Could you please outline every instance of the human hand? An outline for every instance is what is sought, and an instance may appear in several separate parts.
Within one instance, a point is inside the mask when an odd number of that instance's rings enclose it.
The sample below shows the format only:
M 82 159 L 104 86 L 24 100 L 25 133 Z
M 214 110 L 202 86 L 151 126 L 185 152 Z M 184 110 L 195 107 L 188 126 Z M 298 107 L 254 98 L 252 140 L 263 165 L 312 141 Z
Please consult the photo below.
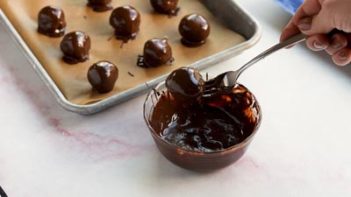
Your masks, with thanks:
M 320 51 L 325 50 L 331 57 L 335 64 L 342 66 L 349 64 L 351 61 L 351 16 L 350 12 L 351 8 L 351 0 L 305 0 L 288 24 L 284 29 L 280 39 L 283 41 L 296 34 L 301 32 L 309 36 L 306 43 L 309 48 L 314 51 Z

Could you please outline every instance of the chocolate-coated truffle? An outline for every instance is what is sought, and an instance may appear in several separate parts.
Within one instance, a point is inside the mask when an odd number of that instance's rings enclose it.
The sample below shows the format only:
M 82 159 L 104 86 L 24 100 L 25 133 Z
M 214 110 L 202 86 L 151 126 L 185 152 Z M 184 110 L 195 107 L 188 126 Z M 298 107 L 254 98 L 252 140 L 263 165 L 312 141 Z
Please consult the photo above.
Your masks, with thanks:
M 110 10 L 114 7 L 111 6 L 111 1 L 113 0 L 88 0 L 88 4 L 86 4 L 94 10 L 94 11 L 99 12 L 103 12 L 109 10 Z
M 150 2 L 155 11 L 159 13 L 170 15 L 176 15 L 179 10 L 178 6 L 177 8 L 178 2 L 178 0 L 150 0 Z
M 94 89 L 100 93 L 107 93 L 113 90 L 116 81 L 118 77 L 118 70 L 116 66 L 110 62 L 106 61 L 99 61 L 91 66 L 88 72 L 88 80 Z
M 86 61 L 89 57 L 89 53 L 91 45 L 90 37 L 86 34 L 84 32 L 76 31 L 68 34 L 64 36 L 63 40 L 61 41 L 60 48 L 64 55 L 63 59 L 66 63 L 73 64 Z
M 205 83 L 201 75 L 198 70 L 190 67 L 183 67 L 174 71 L 168 76 L 166 80 L 166 84 L 165 84 L 168 90 L 176 100 L 185 101 L 194 101 L 203 94 L 204 84 Z
M 55 8 L 50 6 L 47 6 L 40 10 L 40 11 L 38 15 L 38 32 L 45 35 L 52 37 L 58 37 L 63 36 L 65 32 L 66 26 L 65 16 L 63 10 L 59 8 Z
M 210 32 L 210 27 L 209 23 L 203 16 L 196 14 L 192 14 L 185 16 L 181 21 L 179 25 L 179 31 L 182 37 L 182 43 L 187 46 L 193 47 L 201 45 L 205 43 L 208 36 L 209 36 Z
M 124 6 L 114 9 L 110 17 L 110 24 L 114 27 L 115 31 L 116 38 L 122 40 L 126 42 L 130 39 L 135 39 L 136 36 L 139 30 L 140 23 L 141 19 L 139 12 L 134 8 L 131 6 Z
M 140 56 L 138 60 L 138 66 L 143 67 L 155 67 L 163 65 L 172 63 L 174 59 L 172 55 L 172 51 L 171 47 L 168 42 L 168 40 L 164 38 L 160 39 L 155 38 L 150 40 L 149 40 L 145 43 L 143 56 Z

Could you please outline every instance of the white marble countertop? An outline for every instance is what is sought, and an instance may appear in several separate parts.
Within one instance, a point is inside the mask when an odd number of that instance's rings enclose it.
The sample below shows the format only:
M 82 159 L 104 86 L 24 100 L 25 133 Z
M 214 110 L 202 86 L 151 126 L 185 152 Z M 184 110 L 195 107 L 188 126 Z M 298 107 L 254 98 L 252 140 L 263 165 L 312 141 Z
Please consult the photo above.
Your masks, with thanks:
M 264 60 L 249 70 L 239 80 L 253 91 L 261 104 L 263 112 L 263 121 L 260 129 L 248 151 L 241 160 L 227 168 L 210 174 L 197 174 L 178 168 L 166 160 L 157 150 L 142 119 L 142 105 L 145 96 L 141 96 L 113 108 L 100 114 L 86 117 L 67 112 L 60 107 L 25 59 L 19 52 L 1 26 L 0 33 L 0 183 L 10 197 L 55 197 L 138 196 L 149 197 L 166 196 L 170 197 L 189 196 L 220 196 L 224 197 L 243 196 L 351 196 L 351 126 L 350 122 L 351 96 L 351 66 L 343 68 L 335 67 L 324 53 L 313 53 L 301 46 L 280 52 Z M 258 19 L 263 29 L 262 39 L 257 45 L 241 55 L 208 70 L 212 75 L 231 68 L 235 65 L 240 65 L 261 51 L 278 41 L 280 30 L 290 17 L 271 0 L 257 1 L 253 0 L 237 1 Z

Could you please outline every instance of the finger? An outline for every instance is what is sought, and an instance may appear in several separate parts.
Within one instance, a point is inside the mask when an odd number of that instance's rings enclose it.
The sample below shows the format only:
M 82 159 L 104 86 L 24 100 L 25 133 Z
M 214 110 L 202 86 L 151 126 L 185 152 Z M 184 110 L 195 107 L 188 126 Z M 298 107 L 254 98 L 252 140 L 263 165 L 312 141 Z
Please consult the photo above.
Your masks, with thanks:
M 326 50 L 326 51 L 329 55 L 333 55 L 340 50 L 346 47 L 348 44 L 347 38 L 345 34 L 341 33 L 336 33 L 332 36 L 329 47 Z
M 302 18 L 309 17 L 316 15 L 321 9 L 321 6 L 318 0 L 306 0 L 299 8 L 294 16 L 290 21 L 286 27 L 284 28 L 280 38 L 281 43 L 283 41 L 284 41 L 292 36 L 297 34 L 301 32 L 298 27 L 299 22 Z
M 333 22 L 330 17 L 328 12 L 321 11 L 316 15 L 312 17 L 307 17 L 303 18 L 299 21 L 297 25 L 300 31 L 305 34 L 308 35 L 320 34 L 324 34 L 328 33 L 334 29 Z
M 332 56 L 332 59 L 335 64 L 340 66 L 344 66 L 350 63 L 351 61 L 351 49 L 347 48 L 344 48 L 340 50 Z
M 321 51 L 327 49 L 329 46 L 330 40 L 328 36 L 324 34 L 316 34 L 318 35 L 313 35 L 307 38 L 306 44 L 308 47 L 309 48 L 314 51 Z
M 311 17 L 319 13 L 321 9 L 321 5 L 319 1 L 317 0 L 306 0 L 299 8 L 296 13 L 293 20 L 294 24 L 298 24 L 300 20 L 307 17 Z
M 351 34 L 349 33 L 345 34 L 344 34 L 347 39 L 348 44 L 347 47 L 350 48 L 351 48 Z
M 300 34 L 300 31 L 296 25 L 291 21 L 293 20 L 290 20 L 290 21 L 285 28 L 284 28 L 280 38 L 280 42 L 282 42 L 294 35 L 298 34 L 299 32 Z

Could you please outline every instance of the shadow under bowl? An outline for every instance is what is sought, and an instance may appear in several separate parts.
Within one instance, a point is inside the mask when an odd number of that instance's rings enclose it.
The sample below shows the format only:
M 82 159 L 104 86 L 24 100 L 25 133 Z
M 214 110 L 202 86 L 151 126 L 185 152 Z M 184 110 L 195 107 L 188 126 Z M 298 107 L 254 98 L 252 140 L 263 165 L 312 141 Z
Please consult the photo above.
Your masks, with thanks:
M 161 138 L 161 136 L 155 132 L 150 123 L 151 118 L 154 108 L 158 101 L 160 95 L 154 92 L 161 92 L 166 89 L 164 82 L 158 85 L 155 89 L 149 92 L 146 98 L 143 111 L 144 115 L 144 119 L 157 146 L 160 152 L 170 161 L 178 166 L 189 170 L 201 172 L 208 172 L 220 169 L 225 167 L 235 162 L 241 158 L 246 151 L 253 138 L 257 132 L 261 123 L 262 115 L 260 107 L 256 99 L 256 108 L 258 116 L 256 124 L 251 134 L 246 137 L 243 141 L 228 148 L 219 151 L 213 152 L 198 152 L 184 149 Z

